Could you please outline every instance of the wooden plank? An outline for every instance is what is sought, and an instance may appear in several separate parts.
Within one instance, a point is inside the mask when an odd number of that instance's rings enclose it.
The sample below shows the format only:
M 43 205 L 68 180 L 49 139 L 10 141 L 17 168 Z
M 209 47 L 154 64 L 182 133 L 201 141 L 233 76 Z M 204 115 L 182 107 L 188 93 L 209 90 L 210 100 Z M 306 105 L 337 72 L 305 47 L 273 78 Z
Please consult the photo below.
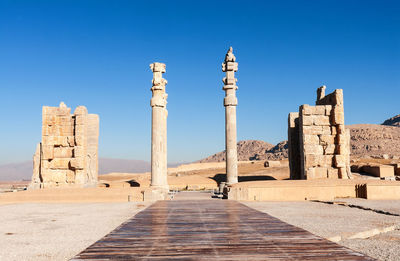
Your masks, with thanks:
M 73 260 L 112 260 L 116 259 L 131 260 L 287 260 L 375 260 L 366 256 L 310 233 L 304 230 L 281 221 L 269 215 L 250 208 L 236 201 L 222 200 L 185 200 L 181 201 L 158 201 L 123 224 L 76 256 Z

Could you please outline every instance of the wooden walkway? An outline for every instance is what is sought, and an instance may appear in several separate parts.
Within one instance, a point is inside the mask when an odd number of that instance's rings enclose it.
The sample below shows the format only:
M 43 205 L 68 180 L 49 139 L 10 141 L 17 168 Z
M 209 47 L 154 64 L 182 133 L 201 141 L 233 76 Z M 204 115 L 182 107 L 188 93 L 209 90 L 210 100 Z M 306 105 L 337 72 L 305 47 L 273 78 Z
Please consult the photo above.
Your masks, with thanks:
M 87 259 L 92 260 L 234 260 L 375 260 L 371 258 L 312 234 L 304 230 L 281 221 L 264 213 L 255 210 L 235 201 L 223 200 L 183 200 L 179 201 L 158 201 L 126 222 L 106 236 L 76 256 L 73 260 Z

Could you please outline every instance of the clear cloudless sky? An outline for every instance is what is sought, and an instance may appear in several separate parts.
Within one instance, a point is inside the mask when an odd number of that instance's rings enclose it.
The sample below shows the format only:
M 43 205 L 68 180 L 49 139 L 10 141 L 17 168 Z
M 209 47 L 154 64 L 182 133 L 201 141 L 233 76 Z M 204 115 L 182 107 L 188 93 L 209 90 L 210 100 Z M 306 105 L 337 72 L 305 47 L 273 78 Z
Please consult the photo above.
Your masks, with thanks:
M 338 88 L 344 89 L 346 124 L 372 123 L 379 124 L 386 119 L 400 113 L 400 1 L 341 0 L 273 1 L 124 1 L 80 0 L 36 1 L 0 0 L 0 138 L 0 164 L 30 160 L 41 137 L 41 106 L 58 106 L 62 100 L 73 110 L 79 105 L 85 105 L 89 112 L 100 115 L 99 157 L 150 160 L 151 116 L 150 98 L 152 74 L 148 65 L 155 61 L 166 63 L 168 72 L 164 76 L 168 81 L 168 157 L 170 163 L 193 161 L 224 149 L 224 116 L 221 63 L 229 46 L 233 46 L 239 65 L 237 94 L 239 103 L 237 108 L 238 140 L 259 139 L 275 144 L 287 138 L 287 114 L 302 104 L 314 104 L 318 87 L 326 84 L 328 93 Z

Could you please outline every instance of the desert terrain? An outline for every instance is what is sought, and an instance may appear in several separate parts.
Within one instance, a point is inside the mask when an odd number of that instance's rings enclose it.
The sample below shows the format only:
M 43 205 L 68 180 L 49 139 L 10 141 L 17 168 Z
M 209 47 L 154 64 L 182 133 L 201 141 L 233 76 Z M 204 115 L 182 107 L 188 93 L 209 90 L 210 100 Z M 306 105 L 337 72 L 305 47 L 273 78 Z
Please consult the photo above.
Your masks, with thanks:
M 3 247 L 0 256 L 0 260 L 65 260 L 73 257 L 111 231 L 125 221 L 151 204 L 143 201 L 143 190 L 150 187 L 150 174 L 147 163 L 141 162 L 135 173 L 124 167 L 132 162 L 127 161 L 107 160 L 114 172 L 99 175 L 97 188 L 67 188 L 32 190 L 24 190 L 30 181 L 5 181 L 0 183 L 0 232 L 0 243 Z M 368 200 L 360 198 L 337 198 L 331 201 L 308 200 L 295 202 L 287 201 L 276 202 L 242 201 L 248 206 L 327 239 L 380 260 L 397 260 L 400 252 L 400 200 Z M 400 130 L 396 116 L 391 121 L 385 121 L 385 125 L 352 125 L 347 127 L 351 130 L 351 162 L 354 181 L 380 180 L 362 167 L 384 165 L 399 166 Z M 247 140 L 238 143 L 238 162 L 239 183 L 242 188 L 279 181 L 287 181 L 290 176 L 287 145 L 286 141 L 273 145 L 263 141 Z M 211 199 L 221 182 L 225 182 L 225 158 L 224 151 L 193 163 L 185 164 L 168 168 L 168 183 L 172 191 L 170 200 Z
M 150 173 L 111 173 L 99 176 L 99 187 L 90 189 L 51 189 L 40 191 L 27 191 L 4 193 L 0 194 L 0 241 L 7 251 L 1 251 L 0 256 L 1 260 L 65 260 L 71 258 L 109 232 L 130 217 L 147 207 L 150 203 L 140 202 L 138 190 L 150 186 Z M 276 217 L 288 223 L 305 229 L 315 234 L 381 260 L 397 260 L 400 244 L 400 200 L 373 201 L 361 199 L 339 198 L 332 202 L 305 201 L 301 202 L 243 202 L 248 206 Z M 195 163 L 182 165 L 174 168 L 169 168 L 168 181 L 172 189 L 182 191 L 174 195 L 176 200 L 195 199 L 200 195 L 204 199 L 210 199 L 219 182 L 224 180 L 224 162 L 213 162 L 211 163 Z M 265 167 L 264 161 L 253 161 L 239 162 L 239 183 L 252 185 L 256 182 L 272 182 L 276 180 L 287 180 L 289 176 L 288 160 L 282 160 L 276 167 Z M 359 159 L 352 162 L 368 162 L 372 161 L 376 164 L 389 163 L 396 161 L 392 159 Z M 364 173 L 354 174 L 354 179 L 377 179 Z

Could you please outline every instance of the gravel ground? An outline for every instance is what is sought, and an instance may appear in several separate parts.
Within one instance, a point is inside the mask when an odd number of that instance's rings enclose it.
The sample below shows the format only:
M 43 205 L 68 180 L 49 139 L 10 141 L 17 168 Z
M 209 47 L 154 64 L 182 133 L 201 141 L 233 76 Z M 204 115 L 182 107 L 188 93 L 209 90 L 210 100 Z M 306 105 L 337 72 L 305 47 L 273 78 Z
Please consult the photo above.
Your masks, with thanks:
M 337 243 L 355 250 L 364 253 L 380 260 L 400 260 L 400 231 L 397 230 L 381 234 L 364 239 L 347 239 L 357 233 L 377 228 L 379 229 L 395 225 L 400 226 L 400 217 L 384 215 L 370 211 L 342 206 L 313 202 L 242 202 L 248 206 L 276 217 L 286 222 L 302 228 L 325 238 L 332 238 L 339 236 L 343 239 Z M 400 201 L 380 201 L 381 205 L 388 209 L 393 209 L 398 211 L 400 207 Z
M 137 202 L 129 203 L 81 203 L 59 204 L 20 204 L 0 205 L 0 260 L 68 260 L 108 233 L 132 216 L 149 205 L 148 203 Z M 346 239 L 356 233 L 377 228 L 382 228 L 394 225 L 400 225 L 400 217 L 384 215 L 356 208 L 312 202 L 242 202 L 251 207 L 269 214 L 289 223 L 326 238 L 341 236 L 342 240 L 337 243 L 382 260 L 400 260 L 400 230 L 379 234 L 366 239 Z M 376 201 L 356 200 L 348 203 L 396 213 L 400 213 L 400 201 Z
M 367 239 L 358 239 L 344 240 L 338 243 L 355 250 L 361 252 L 378 259 L 379 260 L 385 260 L 396 261 L 400 260 L 400 230 L 397 230 L 389 232 L 380 234 Z
M 371 211 L 367 211 L 359 209 L 342 206 L 306 201 L 307 202 L 241 202 L 253 208 L 271 215 L 291 224 L 298 226 L 325 238 L 329 238 L 339 236 L 346 238 L 358 233 L 376 228 L 383 228 L 395 225 L 400 223 L 400 217 L 390 216 L 379 214 Z
M 0 205 L 0 260 L 68 260 L 114 229 L 129 218 L 149 205 L 148 203 L 138 202 L 132 202 L 128 203 L 81 203 L 59 204 L 22 204 Z

